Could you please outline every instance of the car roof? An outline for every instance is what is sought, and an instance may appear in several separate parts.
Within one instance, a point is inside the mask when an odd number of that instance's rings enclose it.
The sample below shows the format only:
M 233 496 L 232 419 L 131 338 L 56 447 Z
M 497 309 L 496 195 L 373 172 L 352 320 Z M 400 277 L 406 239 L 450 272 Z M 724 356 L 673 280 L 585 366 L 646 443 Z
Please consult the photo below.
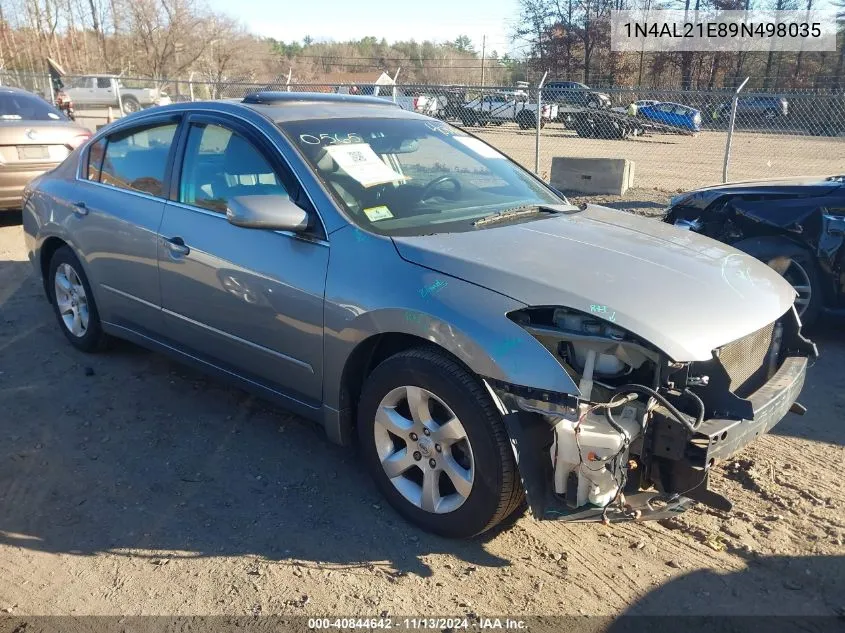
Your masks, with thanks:
M 331 93 L 307 92 L 265 91 L 260 91 L 248 95 L 242 99 L 242 103 L 249 104 L 277 105 L 306 102 L 311 103 L 356 103 L 361 104 L 368 103 L 374 105 L 388 105 L 397 107 L 393 102 L 386 99 L 371 96 Z
M 388 99 L 368 96 L 322 93 L 292 92 L 260 92 L 237 101 L 232 99 L 211 101 L 183 102 L 142 111 L 145 116 L 166 112 L 217 111 L 235 114 L 240 110 L 247 109 L 260 113 L 266 118 L 278 123 L 292 121 L 328 119 L 337 118 L 398 118 L 427 120 L 431 118 L 402 108 Z
M 11 86 L 0 86 L 0 93 L 22 94 L 31 96 L 38 97 L 38 95 L 34 93 L 27 90 Z

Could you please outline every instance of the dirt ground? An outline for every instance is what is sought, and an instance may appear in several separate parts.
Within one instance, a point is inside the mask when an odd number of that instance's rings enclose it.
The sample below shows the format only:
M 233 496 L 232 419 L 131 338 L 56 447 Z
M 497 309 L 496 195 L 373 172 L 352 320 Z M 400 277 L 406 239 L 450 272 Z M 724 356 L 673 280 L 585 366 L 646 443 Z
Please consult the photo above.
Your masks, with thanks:
M 108 354 L 89 356 L 74 351 L 61 335 L 24 253 L 19 215 L 0 219 L 0 614 L 38 614 L 417 615 L 694 614 L 845 615 L 845 346 L 841 327 L 829 326 L 813 333 L 823 355 L 810 371 L 802 400 L 809 410 L 805 417 L 791 416 L 716 472 L 713 487 L 736 502 L 730 514 L 700 507 L 667 522 L 617 525 L 542 523 L 524 515 L 489 536 L 471 541 L 451 541 L 425 534 L 406 523 L 382 500 L 352 451 L 331 445 L 316 427 L 246 394 L 130 344 L 120 344 Z M 614 206 L 649 210 L 666 204 L 650 192 L 633 192 Z

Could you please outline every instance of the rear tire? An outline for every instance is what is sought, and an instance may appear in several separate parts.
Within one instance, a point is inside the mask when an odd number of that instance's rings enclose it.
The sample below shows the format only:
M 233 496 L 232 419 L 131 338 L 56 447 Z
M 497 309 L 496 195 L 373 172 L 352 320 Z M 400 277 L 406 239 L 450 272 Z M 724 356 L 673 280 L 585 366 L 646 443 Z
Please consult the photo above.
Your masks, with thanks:
M 503 421 L 481 381 L 457 362 L 434 349 L 420 347 L 401 352 L 382 362 L 367 378 L 359 401 L 357 429 L 361 452 L 368 470 L 386 499 L 402 516 L 426 530 L 446 537 L 463 538 L 474 536 L 492 528 L 517 509 L 524 496 L 513 454 Z
M 51 259 L 49 267 L 48 286 L 49 298 L 61 330 L 72 345 L 83 352 L 96 352 L 107 348 L 108 338 L 103 332 L 95 300 L 83 268 L 78 258 L 67 245 L 56 250 Z
M 795 306 L 804 325 L 809 327 L 816 322 L 823 306 L 823 296 L 820 277 L 815 259 L 807 250 L 784 238 L 778 237 L 762 237 L 749 239 L 733 244 L 735 248 L 753 256 L 776 270 L 795 288 L 799 295 L 796 300 Z
M 140 110 L 141 108 L 139 101 L 135 97 L 131 96 L 127 96 L 121 98 L 123 113 L 126 115 L 131 114 Z

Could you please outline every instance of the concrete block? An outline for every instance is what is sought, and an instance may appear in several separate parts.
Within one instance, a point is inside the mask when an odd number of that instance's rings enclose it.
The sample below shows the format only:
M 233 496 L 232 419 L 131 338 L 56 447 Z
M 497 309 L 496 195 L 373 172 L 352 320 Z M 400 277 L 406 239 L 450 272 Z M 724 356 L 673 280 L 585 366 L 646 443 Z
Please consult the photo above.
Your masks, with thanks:
M 588 193 L 622 195 L 630 188 L 634 186 L 634 179 L 635 163 L 628 159 L 554 157 L 553 157 L 551 171 L 550 184 L 557 189 Z

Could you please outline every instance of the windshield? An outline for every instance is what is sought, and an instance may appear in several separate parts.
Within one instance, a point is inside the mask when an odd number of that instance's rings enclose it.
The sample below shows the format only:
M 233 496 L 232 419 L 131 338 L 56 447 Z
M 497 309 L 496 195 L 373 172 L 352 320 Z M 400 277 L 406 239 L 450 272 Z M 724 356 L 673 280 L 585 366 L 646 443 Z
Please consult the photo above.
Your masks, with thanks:
M 36 121 L 65 120 L 64 116 L 43 99 L 34 95 L 12 92 L 14 93 L 0 93 L 0 122 L 12 120 Z
M 434 120 L 360 118 L 356 119 L 324 119 L 279 123 L 281 127 L 302 152 L 311 166 L 347 212 L 347 216 L 358 226 L 377 233 L 395 235 L 427 234 L 471 230 L 476 219 L 509 209 L 567 203 L 531 175 L 487 144 L 445 123 Z

